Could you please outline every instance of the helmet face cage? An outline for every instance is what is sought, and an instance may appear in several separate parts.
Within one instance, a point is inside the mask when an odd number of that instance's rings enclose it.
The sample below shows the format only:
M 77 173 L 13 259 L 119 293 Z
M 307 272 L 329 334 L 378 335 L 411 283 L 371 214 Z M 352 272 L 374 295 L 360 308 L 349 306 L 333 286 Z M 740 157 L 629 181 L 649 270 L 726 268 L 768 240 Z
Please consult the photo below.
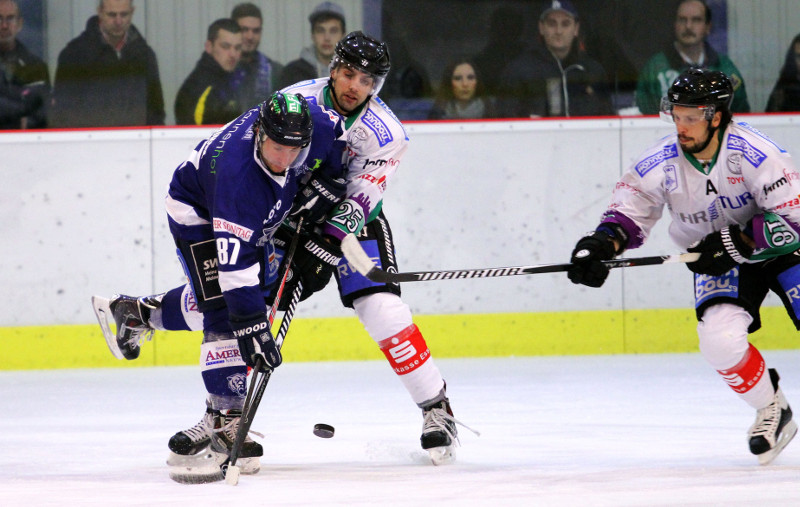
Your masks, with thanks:
M 729 112 L 733 97 L 733 87 L 728 77 L 723 72 L 695 67 L 692 67 L 682 72 L 673 82 L 668 91 L 666 96 L 662 98 L 660 106 L 660 117 L 666 121 L 673 122 L 672 111 L 674 106 L 692 107 L 703 110 L 705 121 L 711 121 L 718 110 L 724 113 Z
M 256 130 L 258 137 L 259 146 L 264 142 L 265 138 L 269 138 L 281 145 L 289 146 L 306 147 L 310 142 L 313 130 L 313 125 L 308 104 L 304 97 L 299 94 L 285 94 L 278 92 L 271 96 L 269 100 L 262 103 L 259 108 L 259 117 L 256 122 Z
M 368 75 L 373 79 L 372 95 L 378 94 L 390 69 L 390 57 L 386 44 L 364 34 L 360 30 L 349 34 L 337 43 L 334 55 L 329 66 L 329 72 L 341 66 L 345 66 Z
M 708 105 L 686 104 L 670 101 L 669 97 L 666 96 L 661 99 L 659 115 L 662 120 L 672 124 L 674 121 L 672 114 L 673 106 L 679 106 L 695 108 L 703 112 L 704 120 L 711 121 L 714 117 L 715 112 L 717 111 L 717 107 L 714 104 Z

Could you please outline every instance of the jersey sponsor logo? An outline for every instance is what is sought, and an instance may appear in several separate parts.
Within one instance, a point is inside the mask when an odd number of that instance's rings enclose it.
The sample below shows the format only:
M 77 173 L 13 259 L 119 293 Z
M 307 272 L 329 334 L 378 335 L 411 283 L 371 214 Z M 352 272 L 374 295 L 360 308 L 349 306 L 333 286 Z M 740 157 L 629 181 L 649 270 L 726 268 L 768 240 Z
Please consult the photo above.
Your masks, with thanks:
M 673 144 L 666 146 L 659 152 L 648 157 L 636 164 L 635 169 L 638 174 L 643 177 L 652 169 L 662 162 L 669 159 L 678 157 L 677 145 L 673 143 Z
M 744 178 L 740 176 L 732 177 L 728 176 L 727 178 L 727 182 L 732 185 L 739 184 L 744 182 Z
M 786 153 L 786 150 L 776 144 L 773 140 L 763 133 L 749 124 L 745 122 L 738 122 L 738 125 L 747 130 L 748 130 L 761 138 L 765 141 L 771 144 L 782 153 Z
M 376 178 L 374 175 L 368 174 L 364 174 L 357 177 L 357 179 L 365 180 L 376 185 L 381 188 L 382 191 L 385 191 L 386 187 L 386 175 L 381 176 L 380 178 Z
M 730 150 L 741 152 L 745 158 L 755 167 L 759 167 L 767 157 L 763 152 L 754 147 L 743 138 L 730 133 L 726 147 Z
M 665 187 L 666 191 L 670 193 L 678 189 L 678 182 L 676 174 L 676 167 L 673 165 L 669 165 L 663 168 L 665 175 Z
M 741 168 L 742 161 L 742 155 L 738 153 L 732 153 L 727 157 L 726 162 L 727 167 L 729 171 L 733 174 L 740 175 L 742 172 L 742 166 Z
M 765 196 L 779 188 L 789 183 L 788 179 L 785 176 L 773 182 L 769 185 L 764 185 L 763 190 Z
M 366 169 L 371 166 L 378 168 L 388 165 L 391 167 L 394 167 L 399 164 L 399 160 L 391 158 L 387 160 L 388 159 L 371 159 L 367 158 L 363 164 L 362 169 Z
M 368 110 L 366 114 L 361 118 L 364 123 L 376 136 L 380 147 L 382 147 L 393 141 L 394 139 L 390 130 L 384 122 L 374 113 Z
M 794 208 L 800 206 L 800 194 L 798 194 L 795 198 L 790 201 L 786 202 L 783 203 L 775 207 L 776 211 L 778 209 L 782 209 L 787 207 L 791 207 Z
M 253 232 L 252 230 L 242 226 L 226 220 L 218 218 L 213 218 L 213 230 L 216 232 L 227 232 L 245 241 L 249 241 L 252 236 Z

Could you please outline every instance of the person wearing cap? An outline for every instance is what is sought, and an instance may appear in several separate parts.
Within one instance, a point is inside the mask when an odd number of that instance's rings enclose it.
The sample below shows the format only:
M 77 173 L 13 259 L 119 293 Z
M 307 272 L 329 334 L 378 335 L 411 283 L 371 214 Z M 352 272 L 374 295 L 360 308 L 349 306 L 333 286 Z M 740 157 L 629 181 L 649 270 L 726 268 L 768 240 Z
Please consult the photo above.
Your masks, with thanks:
M 239 103 L 247 107 L 261 102 L 280 86 L 278 81 L 283 70 L 283 65 L 273 60 L 258 50 L 261 41 L 263 22 L 261 9 L 253 3 L 247 2 L 236 5 L 231 12 L 231 18 L 239 24 L 242 36 L 242 48 L 241 59 L 232 77 L 232 87 L 237 91 Z
M 569 0 L 551 0 L 543 4 L 538 24 L 539 39 L 508 65 L 503 72 L 501 95 L 501 108 L 505 115 L 513 117 L 576 116 L 596 116 L 613 114 L 609 82 L 602 66 L 586 54 L 580 46 L 579 35 L 580 24 L 577 10 Z
M 649 115 L 658 114 L 661 99 L 666 93 L 669 86 L 682 71 L 692 66 L 698 66 L 720 71 L 729 76 L 734 87 L 735 95 L 731 107 L 731 111 L 742 113 L 750 111 L 745 84 L 740 71 L 728 56 L 718 52 L 708 43 L 707 38 L 711 32 L 712 22 L 712 12 L 705 0 L 680 0 L 677 4 L 676 15 L 674 23 L 674 40 L 662 51 L 656 54 L 647 61 L 639 74 L 635 97 L 636 104 L 642 114 Z
M 183 83 L 176 96 L 175 106 L 176 124 L 184 125 L 224 124 L 236 117 L 245 109 L 239 102 L 237 94 L 232 85 L 233 74 L 239 63 L 242 51 L 242 37 L 240 27 L 233 19 L 222 18 L 213 22 L 208 28 L 204 51 L 195 67 Z
M 299 58 L 288 63 L 285 67 L 279 80 L 281 88 L 303 81 L 327 75 L 330 62 L 336 45 L 345 34 L 346 25 L 344 11 L 341 6 L 333 2 L 323 2 L 316 6 L 308 18 L 311 28 L 312 46 L 303 48 Z

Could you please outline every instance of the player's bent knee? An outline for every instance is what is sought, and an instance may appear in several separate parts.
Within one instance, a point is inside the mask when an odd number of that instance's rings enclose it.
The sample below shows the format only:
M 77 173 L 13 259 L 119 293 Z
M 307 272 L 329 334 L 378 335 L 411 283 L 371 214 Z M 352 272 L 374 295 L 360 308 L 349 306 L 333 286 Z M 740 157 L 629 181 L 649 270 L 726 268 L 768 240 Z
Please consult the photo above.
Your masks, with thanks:
M 702 319 L 698 324 L 697 329 L 699 340 L 699 348 L 702 355 L 715 369 L 720 370 L 728 368 L 740 362 L 749 349 L 748 334 L 748 327 L 752 321 L 752 317 L 741 307 L 730 304 L 721 304 L 712 306 L 705 310 Z
M 389 293 L 375 293 L 356 299 L 353 304 L 354 310 L 370 336 L 377 342 L 386 338 L 397 335 L 413 323 L 410 308 L 397 295 Z

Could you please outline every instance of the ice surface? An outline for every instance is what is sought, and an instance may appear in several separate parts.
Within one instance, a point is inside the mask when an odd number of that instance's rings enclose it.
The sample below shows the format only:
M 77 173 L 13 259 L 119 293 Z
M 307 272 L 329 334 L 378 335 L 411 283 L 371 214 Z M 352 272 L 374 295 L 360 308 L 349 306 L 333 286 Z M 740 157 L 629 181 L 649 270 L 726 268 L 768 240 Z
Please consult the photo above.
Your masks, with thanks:
M 378 505 L 708 506 L 800 505 L 800 440 L 791 443 L 772 465 L 761 467 L 747 449 L 746 432 L 756 414 L 733 394 L 698 354 L 439 360 L 456 417 L 481 432 L 480 438 L 463 429 L 455 465 L 433 467 L 418 445 L 422 416 L 385 362 L 284 363 L 274 374 L 252 428 L 265 434 L 261 473 L 240 478 L 239 484 L 180 485 L 168 479 L 166 442 L 174 432 L 195 424 L 204 412 L 204 391 L 197 367 L 0 372 L 0 396 L 5 402 L 0 442 L 0 504 L 4 506 L 75 505 Z M 800 408 L 800 351 L 764 352 L 768 365 L 779 369 L 787 399 Z M 311 434 L 314 423 L 329 423 L 337 429 L 334 439 L 320 439 Z

